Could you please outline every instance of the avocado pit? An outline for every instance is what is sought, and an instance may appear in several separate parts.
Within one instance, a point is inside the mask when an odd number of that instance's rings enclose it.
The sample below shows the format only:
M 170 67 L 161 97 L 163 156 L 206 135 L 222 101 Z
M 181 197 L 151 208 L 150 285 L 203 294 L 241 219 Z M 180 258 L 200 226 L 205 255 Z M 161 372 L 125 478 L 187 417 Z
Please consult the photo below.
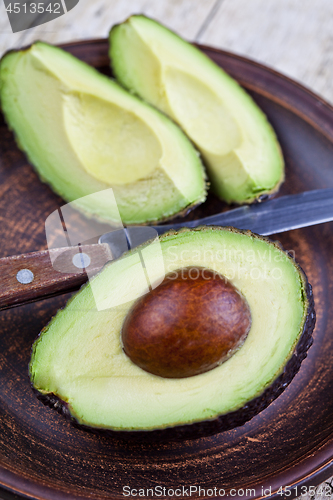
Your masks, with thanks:
M 210 269 L 190 266 L 167 274 L 161 285 L 136 301 L 125 319 L 122 330 L 122 340 L 124 351 L 135 364 L 146 371 L 164 378 L 183 378 L 201 374 L 214 368 L 230 358 L 245 340 L 251 326 L 251 315 L 249 307 L 245 299 L 232 283 L 223 276 Z

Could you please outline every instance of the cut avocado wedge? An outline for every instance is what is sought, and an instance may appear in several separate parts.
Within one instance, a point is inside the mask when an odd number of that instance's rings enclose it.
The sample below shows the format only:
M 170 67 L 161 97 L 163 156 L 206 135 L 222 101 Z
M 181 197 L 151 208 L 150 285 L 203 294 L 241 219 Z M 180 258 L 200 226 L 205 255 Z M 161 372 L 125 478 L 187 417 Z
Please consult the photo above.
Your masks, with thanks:
M 63 50 L 38 41 L 26 50 L 10 52 L 2 58 L 0 68 L 0 93 L 2 110 L 8 124 L 14 131 L 19 144 L 35 167 L 40 177 L 68 202 L 74 201 L 79 209 L 104 221 L 117 223 L 119 217 L 112 200 L 108 200 L 103 194 L 90 198 L 86 196 L 112 187 L 122 222 L 130 224 L 164 220 L 205 200 L 205 183 L 203 167 L 195 149 L 180 129 L 164 115 L 127 92 L 115 82 Z
M 130 17 L 126 22 L 113 27 L 110 33 L 110 54 L 114 75 L 123 86 L 164 112 L 180 125 L 202 154 L 213 189 L 218 196 L 229 203 L 235 202 L 239 204 L 251 202 L 264 194 L 276 191 L 284 178 L 284 164 L 279 145 L 274 132 L 263 113 L 245 91 L 228 75 L 218 66 L 198 49 L 155 21 L 140 15 Z
M 291 257 L 277 244 L 263 237 L 229 228 L 203 227 L 199 229 L 168 233 L 160 238 L 164 269 L 155 246 L 148 243 L 126 254 L 120 259 L 111 263 L 85 287 L 71 299 L 65 308 L 57 314 L 35 342 L 30 367 L 31 382 L 44 400 L 59 407 L 59 398 L 70 417 L 83 426 L 116 431 L 164 431 L 176 436 L 185 436 L 209 434 L 241 425 L 263 409 L 283 391 L 298 370 L 310 345 L 315 319 L 311 289 L 303 272 Z M 199 267 L 206 270 L 205 279 L 213 273 L 224 277 L 248 305 L 251 316 L 251 328 L 242 341 L 225 361 L 203 373 L 183 378 L 169 378 L 153 374 L 142 368 L 125 353 L 122 340 L 126 322 L 141 299 L 133 298 L 133 283 L 139 297 L 147 293 L 147 282 L 142 271 L 142 258 L 148 271 L 154 270 L 154 280 L 161 283 L 163 275 Z M 213 320 L 211 309 L 206 313 L 202 306 L 205 296 L 197 294 L 199 318 L 194 323 L 203 324 Z M 159 320 L 163 313 L 167 321 L 176 317 L 176 300 L 168 310 L 158 307 L 155 319 Z M 96 311 L 92 288 L 95 296 L 109 301 L 110 309 Z M 150 294 L 161 291 L 163 284 L 152 290 Z M 150 316 L 154 317 L 154 309 L 149 309 Z M 205 314 L 210 316 L 202 321 Z

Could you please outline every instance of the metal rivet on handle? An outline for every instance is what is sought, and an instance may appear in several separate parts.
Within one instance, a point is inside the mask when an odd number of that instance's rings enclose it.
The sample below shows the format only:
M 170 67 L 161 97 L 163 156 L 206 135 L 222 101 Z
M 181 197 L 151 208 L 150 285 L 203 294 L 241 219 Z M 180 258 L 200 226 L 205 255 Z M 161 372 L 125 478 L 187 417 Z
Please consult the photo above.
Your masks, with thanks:
M 84 253 L 79 253 L 75 254 L 72 260 L 74 266 L 80 269 L 82 269 L 86 268 L 90 265 L 91 261 L 90 257 L 86 254 Z
M 17 281 L 18 281 L 22 284 L 27 284 L 31 283 L 34 279 L 34 275 L 33 272 L 28 269 L 23 269 L 19 271 L 18 272 L 16 276 Z

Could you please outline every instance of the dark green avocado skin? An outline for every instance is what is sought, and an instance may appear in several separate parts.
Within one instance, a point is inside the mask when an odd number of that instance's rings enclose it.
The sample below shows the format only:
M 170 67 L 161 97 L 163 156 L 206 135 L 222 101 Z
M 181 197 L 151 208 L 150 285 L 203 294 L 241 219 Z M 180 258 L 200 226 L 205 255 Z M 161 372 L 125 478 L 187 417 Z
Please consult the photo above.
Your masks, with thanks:
M 42 395 L 37 390 L 33 389 L 39 400 L 48 406 L 56 410 L 72 423 L 74 427 L 99 435 L 109 436 L 116 439 L 134 440 L 143 442 L 156 441 L 178 441 L 188 439 L 196 439 L 211 436 L 243 425 L 270 405 L 288 386 L 299 370 L 302 362 L 307 357 L 307 353 L 313 342 L 312 334 L 315 326 L 316 318 L 312 287 L 306 279 L 306 293 L 308 301 L 308 308 L 302 334 L 294 350 L 293 354 L 285 366 L 284 370 L 275 380 L 261 395 L 255 398 L 238 410 L 220 416 L 215 419 L 162 429 L 149 431 L 117 431 L 97 429 L 79 424 L 71 415 L 66 404 L 53 394 Z

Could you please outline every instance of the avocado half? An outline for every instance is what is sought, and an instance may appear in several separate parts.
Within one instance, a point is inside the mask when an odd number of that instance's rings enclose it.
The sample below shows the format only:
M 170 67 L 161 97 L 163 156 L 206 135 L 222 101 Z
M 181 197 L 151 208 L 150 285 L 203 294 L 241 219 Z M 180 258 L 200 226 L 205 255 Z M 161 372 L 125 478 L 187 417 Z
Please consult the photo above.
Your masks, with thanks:
M 0 95 L 2 111 L 10 128 L 14 130 L 20 148 L 24 150 L 42 180 L 48 183 L 55 192 L 87 214 L 110 223 L 138 224 L 167 219 L 204 201 L 206 196 L 205 173 L 198 154 L 184 133 L 167 117 L 125 90 L 113 80 L 61 49 L 41 42 L 37 42 L 25 50 L 8 52 L 2 59 L 0 65 Z M 113 189 L 117 207 L 109 193 L 108 188 Z M 99 192 L 98 196 L 87 196 Z
M 41 333 L 34 344 L 29 370 L 32 385 L 45 403 L 56 408 L 78 424 L 92 429 L 116 431 L 120 437 L 139 437 L 144 439 L 159 436 L 170 438 L 196 437 L 212 434 L 241 425 L 268 406 L 286 387 L 297 372 L 311 344 L 315 318 L 313 298 L 311 288 L 303 271 L 280 245 L 250 232 L 244 232 L 231 228 L 203 227 L 198 229 L 171 232 L 160 237 L 160 255 L 154 244 L 148 243 L 126 254 L 120 259 L 109 264 L 74 296 Z M 251 312 L 252 324 L 245 341 L 227 361 L 204 373 L 184 378 L 166 378 L 149 373 L 131 361 L 124 351 L 121 338 L 123 325 L 137 299 L 148 292 L 146 276 L 150 277 L 152 288 L 163 279 L 164 274 L 191 266 L 200 266 L 224 276 L 245 298 Z M 102 310 L 97 311 L 94 298 L 104 303 Z M 142 262 L 146 265 L 143 273 Z
M 277 191 L 284 178 L 284 162 L 276 136 L 266 117 L 248 94 L 229 75 L 198 49 L 157 22 L 142 15 L 134 15 L 121 24 L 114 26 L 109 34 L 110 46 L 109 52 L 115 76 L 123 86 L 164 112 L 179 124 L 200 151 L 207 169 L 212 188 L 217 195 L 228 203 L 249 203 L 264 195 Z

